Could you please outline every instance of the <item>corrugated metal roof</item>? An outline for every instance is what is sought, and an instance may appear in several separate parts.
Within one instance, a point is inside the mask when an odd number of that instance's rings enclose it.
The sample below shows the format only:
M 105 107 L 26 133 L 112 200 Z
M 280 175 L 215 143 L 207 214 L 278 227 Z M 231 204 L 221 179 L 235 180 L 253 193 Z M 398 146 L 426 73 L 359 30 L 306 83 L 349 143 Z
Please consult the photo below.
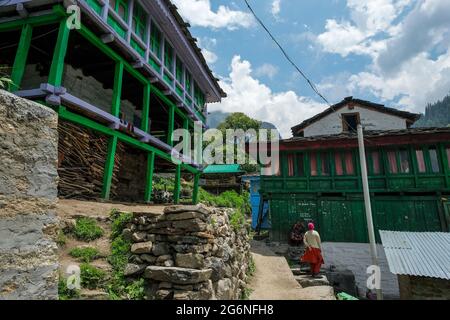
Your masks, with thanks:
M 206 174 L 214 174 L 233 173 L 240 173 L 244 172 L 241 169 L 239 164 L 232 164 L 230 165 L 210 165 L 204 169 L 203 173 Z
M 430 277 L 450 280 L 450 233 L 430 232 L 408 232 L 386 231 L 380 231 L 380 235 L 391 272 L 398 275 L 408 275 Z

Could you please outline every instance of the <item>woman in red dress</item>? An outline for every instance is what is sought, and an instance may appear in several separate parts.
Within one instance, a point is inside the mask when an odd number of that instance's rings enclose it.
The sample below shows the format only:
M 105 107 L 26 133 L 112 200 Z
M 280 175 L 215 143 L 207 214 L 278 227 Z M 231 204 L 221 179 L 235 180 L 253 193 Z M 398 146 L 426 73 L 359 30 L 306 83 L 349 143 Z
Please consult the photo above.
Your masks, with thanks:
M 301 262 L 310 263 L 311 277 L 317 277 L 320 271 L 321 265 L 325 263 L 322 256 L 321 247 L 321 241 L 319 233 L 313 229 L 315 228 L 313 223 L 309 223 L 308 226 L 309 231 L 306 232 L 304 236 L 304 242 L 306 249 L 304 254 L 301 259 Z

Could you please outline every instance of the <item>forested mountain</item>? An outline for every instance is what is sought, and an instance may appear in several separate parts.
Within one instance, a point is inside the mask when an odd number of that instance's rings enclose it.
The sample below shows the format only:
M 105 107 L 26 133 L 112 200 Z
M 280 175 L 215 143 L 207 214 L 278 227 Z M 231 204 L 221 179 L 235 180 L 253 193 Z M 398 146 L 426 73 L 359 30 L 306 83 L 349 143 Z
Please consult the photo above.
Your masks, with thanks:
M 413 127 L 446 127 L 450 126 L 450 95 L 447 95 L 445 98 L 433 104 L 428 104 L 426 107 L 425 114 L 421 118 Z

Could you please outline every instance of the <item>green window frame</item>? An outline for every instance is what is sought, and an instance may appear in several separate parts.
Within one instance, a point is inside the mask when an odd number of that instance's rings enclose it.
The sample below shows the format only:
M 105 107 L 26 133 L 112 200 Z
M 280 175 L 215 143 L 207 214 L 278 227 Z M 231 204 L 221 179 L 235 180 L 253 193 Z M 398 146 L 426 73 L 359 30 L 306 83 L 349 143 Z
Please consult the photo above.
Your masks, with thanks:
M 166 68 L 167 69 L 168 69 L 171 74 L 173 74 L 174 66 L 174 50 L 167 40 L 165 40 L 164 49 L 164 64 Z
M 414 149 L 414 154 L 417 166 L 417 172 L 420 174 L 440 174 L 443 170 L 442 166 L 439 160 L 440 159 L 439 148 L 434 145 L 428 146 L 418 147 Z
M 368 174 L 371 176 L 379 176 L 384 175 L 385 171 L 385 168 L 383 160 L 382 151 L 379 149 L 369 149 L 366 154 L 366 161 L 368 169 Z
M 135 3 L 133 10 L 133 15 L 132 28 L 135 33 L 140 39 L 145 41 L 146 33 L 147 18 L 147 14 L 143 8 L 137 3 Z
M 306 176 L 305 171 L 305 165 L 306 163 L 305 158 L 305 154 L 303 153 L 297 153 L 295 159 L 295 175 L 298 177 L 304 177 Z
M 330 153 L 327 151 L 319 151 L 315 152 L 310 152 L 309 154 L 310 164 L 309 169 L 309 173 L 311 177 L 327 177 L 331 176 L 331 160 Z
M 388 172 L 392 175 L 401 174 L 405 175 L 413 173 L 412 166 L 411 155 L 407 147 L 402 147 L 397 149 L 387 149 L 386 153 L 388 164 Z
M 192 76 L 186 69 L 185 74 L 185 89 L 188 94 L 192 97 Z
M 334 153 L 334 159 L 330 160 L 334 162 L 334 175 L 339 177 L 344 176 L 356 176 L 356 160 L 354 150 L 346 150 L 336 150 Z
M 183 70 L 184 68 L 183 63 L 179 57 L 177 55 L 176 60 L 176 78 L 178 82 L 182 85 L 183 85 L 183 78 L 184 80 L 183 74 Z
M 128 0 L 114 0 L 110 1 L 110 6 L 126 23 L 128 20 Z
M 151 25 L 151 30 L 150 45 L 150 49 L 155 55 L 159 59 L 161 59 L 162 55 L 161 49 L 162 35 L 161 31 L 160 30 L 152 20 Z
M 205 96 L 196 82 L 194 84 L 194 100 L 197 106 L 201 109 L 203 109 L 205 102 Z

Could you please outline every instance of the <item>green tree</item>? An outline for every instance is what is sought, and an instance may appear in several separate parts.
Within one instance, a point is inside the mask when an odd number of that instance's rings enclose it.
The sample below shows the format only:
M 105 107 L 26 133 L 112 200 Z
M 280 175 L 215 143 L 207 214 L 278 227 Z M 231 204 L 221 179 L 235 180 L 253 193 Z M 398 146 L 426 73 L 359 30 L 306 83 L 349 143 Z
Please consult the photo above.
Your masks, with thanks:
M 255 130 L 256 136 L 261 128 L 262 122 L 249 117 L 243 113 L 237 112 L 239 113 L 232 113 L 219 125 L 217 129 L 221 131 L 223 135 L 225 143 L 226 141 L 226 132 L 228 129 L 237 130 L 242 130 L 246 133 L 251 129 Z M 245 164 L 241 165 L 242 169 L 248 173 L 258 172 L 259 168 L 259 165 L 250 164 L 250 160 L 248 155 L 242 155 L 245 159 Z M 234 157 L 236 162 L 239 150 L 238 146 L 242 141 L 239 139 L 243 139 L 247 141 L 251 137 L 247 136 L 239 138 L 235 138 L 233 146 L 234 150 Z M 227 146 L 226 143 L 224 145 L 224 157 L 226 154 Z

